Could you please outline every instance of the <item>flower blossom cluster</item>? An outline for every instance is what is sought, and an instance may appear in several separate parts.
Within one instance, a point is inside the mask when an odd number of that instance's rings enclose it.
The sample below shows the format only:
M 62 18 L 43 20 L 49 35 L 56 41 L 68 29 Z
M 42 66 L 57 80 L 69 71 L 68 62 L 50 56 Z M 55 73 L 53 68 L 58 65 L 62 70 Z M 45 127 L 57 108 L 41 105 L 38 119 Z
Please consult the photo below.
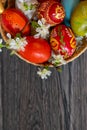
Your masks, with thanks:
M 11 36 L 8 32 L 7 37 L 8 37 L 7 44 L 8 46 L 9 44 L 8 48 L 16 51 L 20 51 L 20 50 L 24 51 L 25 49 L 25 47 L 28 43 L 25 36 L 24 38 L 21 37 L 17 37 L 13 39 L 12 37 L 11 39 Z
M 1 38 L 0 40 L 0 52 L 2 52 L 2 48 L 1 50 L 3 41 Z
M 7 44 L 3 44 L 3 40 L 1 38 L 0 41 L 0 52 L 1 52 L 3 47 L 4 47 L 8 49 L 10 49 L 16 51 L 20 51 L 20 50 L 24 51 L 25 49 L 25 47 L 28 43 L 25 36 L 24 38 L 21 37 L 15 37 L 14 39 L 10 37 L 12 36 L 8 33 L 7 34 L 8 39 L 6 43 Z
M 40 26 L 36 28 L 36 33 L 38 33 L 34 35 L 35 38 L 39 38 L 40 37 L 44 39 L 46 39 L 49 35 L 49 31 L 50 25 L 48 24 L 46 24 L 46 22 L 44 18 L 40 19 L 42 20 L 38 20 L 38 25 Z
M 31 0 L 33 1 L 29 0 L 16 0 L 16 6 L 30 19 L 31 19 L 36 10 L 37 5 L 36 7 L 37 4 L 38 6 L 38 1 L 36 0 Z
M 66 62 L 63 57 L 63 55 L 59 54 L 57 55 L 52 52 L 51 59 L 50 57 L 49 62 L 51 62 L 54 66 L 58 66 L 60 64 L 66 64 Z
M 45 68 L 44 69 L 38 68 L 37 74 L 42 78 L 40 79 L 47 79 L 48 77 L 49 76 L 50 76 L 52 72 L 49 70 Z

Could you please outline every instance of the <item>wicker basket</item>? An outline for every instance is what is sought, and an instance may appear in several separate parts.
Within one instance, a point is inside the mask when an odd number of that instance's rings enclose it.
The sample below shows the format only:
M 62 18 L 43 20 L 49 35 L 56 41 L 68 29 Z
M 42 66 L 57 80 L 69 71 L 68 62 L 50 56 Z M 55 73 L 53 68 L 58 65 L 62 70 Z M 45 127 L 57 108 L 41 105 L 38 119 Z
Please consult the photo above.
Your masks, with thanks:
M 78 57 L 83 53 L 86 51 L 87 47 L 87 42 L 85 38 L 83 38 L 82 43 L 83 44 L 79 43 L 78 44 L 75 51 L 73 55 L 67 59 L 66 58 L 66 63 L 68 63 L 72 61 Z M 15 3 L 15 0 L 1 0 L 0 3 L 1 1 L 0 6 L 1 9 L 2 7 L 2 10 L 6 8 L 9 8 L 14 7 Z M 17 53 L 15 52 L 16 55 L 20 58 L 28 63 L 39 66 L 43 66 L 47 65 L 50 66 L 54 66 L 49 63 L 39 64 L 35 64 L 30 62 L 22 57 Z M 6 33 L 2 27 L 1 28 L 1 23 L 0 26 L 0 31 L 1 35 L 5 42 L 7 40 Z M 59 66 L 63 65 L 61 64 L 57 65 Z

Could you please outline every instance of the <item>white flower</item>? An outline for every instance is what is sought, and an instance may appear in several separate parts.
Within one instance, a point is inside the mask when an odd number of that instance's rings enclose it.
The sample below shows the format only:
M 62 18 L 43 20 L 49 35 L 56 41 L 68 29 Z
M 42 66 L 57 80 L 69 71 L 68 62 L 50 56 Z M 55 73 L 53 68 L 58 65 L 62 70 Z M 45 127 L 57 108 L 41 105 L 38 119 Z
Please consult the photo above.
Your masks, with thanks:
M 11 34 L 9 33 L 7 33 L 7 36 L 10 40 L 11 38 Z
M 16 6 L 30 19 L 31 19 L 35 12 L 38 4 L 38 1 L 36 0 L 16 0 Z
M 0 47 L 0 52 L 2 52 L 2 49 Z
M 52 60 L 51 58 L 52 62 L 51 60 L 52 64 L 53 64 L 57 66 L 57 65 L 63 63 L 61 64 L 66 64 L 66 62 L 63 57 L 63 56 L 59 54 L 55 55 L 56 54 L 52 53 Z
M 3 40 L 1 38 L 0 40 L 0 44 L 2 47 L 2 44 Z M 0 52 L 2 52 L 2 49 L 0 47 Z
M 35 4 L 39 2 L 36 0 L 16 0 L 16 4 L 18 2 L 24 3 L 23 2 L 29 3 L 32 4 L 30 3 Z
M 77 36 L 76 39 L 76 43 L 78 46 L 79 43 L 82 44 L 83 36 Z
M 39 38 L 40 37 L 44 39 L 46 39 L 49 34 L 49 30 L 50 26 L 49 24 L 46 24 L 46 22 L 44 18 L 40 19 L 42 20 L 38 20 L 38 25 L 41 27 L 37 27 L 36 30 L 37 34 L 34 35 L 35 38 Z
M 46 77 L 51 75 L 51 71 L 45 68 L 44 69 L 38 68 L 37 74 L 42 78 L 40 79 L 46 79 L 48 78 Z
M 0 40 L 0 44 L 2 44 L 3 40 L 1 38 Z
M 18 1 L 23 3 L 24 1 L 25 0 L 20 0 Z
M 30 10 L 25 11 L 25 15 L 30 19 L 31 19 L 33 15 L 36 10 L 34 9 Z
M 12 49 L 16 51 L 20 51 L 20 50 L 24 51 L 25 50 L 25 46 L 28 44 L 26 40 L 26 37 L 23 38 L 19 37 L 21 38 L 17 37 L 14 39 L 12 39 L 10 34 L 8 34 L 6 35 L 10 38 L 7 40 L 7 44 L 9 45 L 9 49 Z

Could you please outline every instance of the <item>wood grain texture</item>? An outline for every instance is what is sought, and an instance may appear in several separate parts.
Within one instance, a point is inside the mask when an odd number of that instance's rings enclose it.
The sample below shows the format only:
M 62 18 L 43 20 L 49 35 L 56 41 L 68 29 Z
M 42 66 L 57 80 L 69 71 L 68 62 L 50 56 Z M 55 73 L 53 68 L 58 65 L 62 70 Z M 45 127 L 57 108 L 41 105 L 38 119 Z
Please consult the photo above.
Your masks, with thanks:
M 37 71 L 37 67 L 26 63 L 15 56 L 9 56 L 10 52 L 8 50 L 4 49 L 0 57 L 0 89 L 2 92 L 2 107 L 0 104 L 0 115 L 2 115 L 0 121 L 0 126 L 4 125 L 3 126 L 3 130 L 86 130 L 87 128 L 87 52 L 86 52 L 77 59 L 71 63 L 61 67 L 62 68 L 62 72 L 61 73 L 57 72 L 55 68 L 51 68 L 52 72 L 52 75 L 46 80 L 41 80 L 36 73 Z M 3 119 L 3 123 L 2 121 L 1 119 Z M 2 114 L 1 112 L 2 109 Z
M 7 50 L 3 48 L 3 51 L 0 55 L 0 130 L 87 130 L 87 51 L 77 59 L 71 63 L 61 67 L 62 68 L 62 72 L 61 73 L 57 72 L 55 68 L 51 68 L 52 72 L 52 75 L 46 80 L 41 80 L 36 73 L 38 67 L 28 64 L 18 58 L 18 57 L 8 55 L 11 53 Z
M 2 95 L 2 78 L 1 71 L 2 73 L 1 68 L 1 63 L 0 66 L 0 130 L 2 130 L 2 97 L 1 99 Z M 1 62 L 1 55 L 0 57 L 0 64 Z

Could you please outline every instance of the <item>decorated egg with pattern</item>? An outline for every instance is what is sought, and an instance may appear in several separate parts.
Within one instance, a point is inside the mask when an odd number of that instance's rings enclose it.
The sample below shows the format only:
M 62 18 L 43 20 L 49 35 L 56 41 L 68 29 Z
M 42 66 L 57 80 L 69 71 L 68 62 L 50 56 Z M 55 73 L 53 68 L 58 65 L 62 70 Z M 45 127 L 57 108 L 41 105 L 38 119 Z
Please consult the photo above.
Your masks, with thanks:
M 52 0 L 50 1 L 46 1 L 40 4 L 39 8 L 38 9 L 38 18 L 41 19 L 39 18 L 43 18 L 47 21 L 45 22 L 51 25 L 52 26 L 53 26 L 57 24 L 60 24 L 63 20 L 65 16 L 65 12 L 63 7 L 59 2 Z
M 51 47 L 56 54 L 60 54 L 63 55 L 64 59 L 68 58 L 68 57 L 72 56 L 72 55 L 74 52 L 76 48 L 76 42 L 75 37 L 72 31 L 69 27 L 66 26 L 61 24 L 62 25 L 58 25 L 53 28 L 51 34 L 50 39 Z

